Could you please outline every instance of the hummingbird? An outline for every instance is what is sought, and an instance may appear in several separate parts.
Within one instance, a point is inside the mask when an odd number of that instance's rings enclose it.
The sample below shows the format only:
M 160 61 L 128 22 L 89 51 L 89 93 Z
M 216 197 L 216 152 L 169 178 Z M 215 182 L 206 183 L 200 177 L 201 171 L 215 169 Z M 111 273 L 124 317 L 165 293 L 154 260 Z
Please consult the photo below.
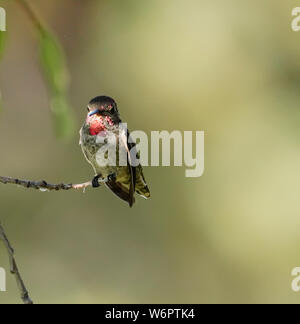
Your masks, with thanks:
M 98 96 L 90 101 L 87 107 L 88 113 L 85 121 L 80 131 L 80 144 L 84 155 L 86 159 L 91 165 L 95 173 L 92 184 L 95 188 L 100 186 L 100 182 L 105 184 L 113 193 L 132 207 L 135 201 L 135 193 L 146 199 L 150 198 L 150 192 L 145 179 L 141 165 L 133 166 L 131 162 L 131 155 L 134 150 L 136 144 L 131 140 L 129 141 L 130 135 L 129 131 L 123 132 L 121 126 L 122 122 L 119 113 L 117 104 L 114 99 L 107 96 Z M 107 165 L 100 163 L 97 154 L 104 145 L 109 145 L 112 135 L 116 140 L 116 144 L 114 148 L 116 151 L 116 165 Z M 119 150 L 125 150 L 127 158 L 127 163 L 119 165 Z

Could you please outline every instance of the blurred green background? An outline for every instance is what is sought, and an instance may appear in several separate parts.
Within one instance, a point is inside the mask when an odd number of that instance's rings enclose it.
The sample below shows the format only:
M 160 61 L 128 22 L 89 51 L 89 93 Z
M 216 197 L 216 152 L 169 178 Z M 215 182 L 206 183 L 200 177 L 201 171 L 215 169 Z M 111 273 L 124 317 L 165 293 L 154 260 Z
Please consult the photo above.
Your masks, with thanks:
M 291 270 L 300 265 L 300 175 L 299 133 L 300 111 L 300 34 L 291 30 L 292 9 L 300 5 L 300 1 L 264 0 L 243 1 L 233 0 L 142 0 L 30 0 L 31 4 L 57 35 L 65 51 L 71 78 L 69 96 L 78 131 L 86 114 L 87 101 L 99 94 L 110 95 L 118 101 L 122 118 L 128 122 L 130 129 L 153 130 L 205 130 L 205 175 L 197 179 L 185 179 L 185 168 L 146 168 L 145 172 L 152 194 L 151 201 L 138 200 L 134 208 L 130 209 L 104 188 L 96 190 L 45 193 L 1 185 L 1 220 L 16 251 L 20 269 L 35 303 L 299 303 L 300 295 L 291 290 Z M 67 142 L 57 140 L 53 129 L 48 92 L 38 60 L 37 37 L 31 22 L 15 1 L 1 0 L 0 5 L 7 10 L 7 45 L 1 65 L 0 84 L 3 100 L 0 122 L 1 175 L 55 182 L 79 182 L 91 179 L 93 172 L 82 156 L 77 133 Z M 8 293 L 0 293 L 0 303 L 20 303 L 19 294 L 13 277 L 8 274 Z M 0 244 L 0 265 L 8 270 L 6 250 Z

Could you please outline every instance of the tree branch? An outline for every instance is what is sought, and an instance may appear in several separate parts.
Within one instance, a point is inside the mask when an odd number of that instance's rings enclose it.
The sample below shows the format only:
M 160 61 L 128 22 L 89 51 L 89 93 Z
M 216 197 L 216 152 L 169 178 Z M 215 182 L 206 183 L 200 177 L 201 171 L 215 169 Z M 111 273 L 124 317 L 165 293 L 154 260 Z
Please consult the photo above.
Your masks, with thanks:
M 3 228 L 0 223 L 0 238 L 3 242 L 7 250 L 10 264 L 10 269 L 11 273 L 15 276 L 18 287 L 20 291 L 22 300 L 24 304 L 33 304 L 32 300 L 30 299 L 29 294 L 26 288 L 19 271 L 17 265 L 16 261 L 14 257 L 14 251 L 5 233 Z
M 29 189 L 30 188 L 39 190 L 44 191 L 48 191 L 69 190 L 73 189 L 77 190 L 81 189 L 85 189 L 93 186 L 92 181 L 84 183 L 78 184 L 72 185 L 74 184 L 50 184 L 45 181 L 39 181 L 21 180 L 16 178 L 6 177 L 0 176 L 0 183 L 7 184 L 12 184 L 25 187 Z M 33 304 L 19 272 L 16 262 L 14 258 L 14 251 L 9 241 L 8 240 L 3 228 L 0 223 L 0 238 L 4 243 L 6 247 L 8 252 L 11 270 L 11 273 L 15 275 L 18 287 L 21 293 L 21 298 L 25 304 Z M 101 180 L 98 181 L 101 182 Z
M 20 180 L 16 178 L 6 177 L 0 176 L 0 183 L 7 184 L 12 184 L 25 187 L 39 190 L 44 191 L 50 191 L 69 190 L 73 189 L 77 190 L 82 189 L 84 190 L 88 187 L 93 187 L 93 182 L 91 181 L 85 183 L 77 184 L 50 184 L 45 181 L 40 181 Z M 2 240 L 7 250 L 9 258 L 10 264 L 10 269 L 11 273 L 15 275 L 16 281 L 18 286 L 21 293 L 21 297 L 25 305 L 26 304 L 34 304 L 30 298 L 21 276 L 18 269 L 17 264 L 14 257 L 14 251 L 5 233 L 3 228 L 0 222 L 0 240 Z M 103 179 L 98 179 L 99 184 L 108 181 Z
M 80 184 L 50 184 L 43 180 L 44 181 L 38 181 L 20 180 L 15 178 L 7 177 L 0 176 L 0 183 L 7 184 L 12 184 L 22 186 L 26 188 L 30 188 L 39 190 L 44 191 L 52 191 L 77 189 L 85 189 L 92 186 L 92 181 Z

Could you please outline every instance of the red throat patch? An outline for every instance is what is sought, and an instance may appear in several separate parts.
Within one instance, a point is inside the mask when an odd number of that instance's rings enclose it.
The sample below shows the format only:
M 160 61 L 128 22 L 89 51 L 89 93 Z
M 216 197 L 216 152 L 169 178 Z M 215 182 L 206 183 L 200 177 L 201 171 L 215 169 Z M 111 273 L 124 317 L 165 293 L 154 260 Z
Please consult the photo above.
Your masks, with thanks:
M 90 127 L 90 135 L 94 136 L 97 135 L 102 132 L 106 131 L 106 127 L 104 122 L 104 118 L 102 116 L 96 115 L 92 115 L 94 116 L 88 116 L 86 121 L 87 123 Z M 110 117 L 106 116 L 105 118 L 105 122 L 106 122 L 111 126 L 113 126 L 113 123 Z

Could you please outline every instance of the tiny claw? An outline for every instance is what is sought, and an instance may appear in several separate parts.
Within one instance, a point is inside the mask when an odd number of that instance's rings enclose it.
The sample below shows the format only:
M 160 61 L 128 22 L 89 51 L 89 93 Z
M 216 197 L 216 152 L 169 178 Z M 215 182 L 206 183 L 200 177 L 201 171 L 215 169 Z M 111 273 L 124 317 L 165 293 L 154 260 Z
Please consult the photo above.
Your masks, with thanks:
M 92 187 L 95 188 L 99 188 L 100 186 L 99 180 L 100 176 L 95 176 L 92 181 Z
M 117 177 L 116 173 L 112 173 L 114 174 L 110 174 L 107 179 L 109 183 L 110 182 L 115 182 L 117 178 Z

